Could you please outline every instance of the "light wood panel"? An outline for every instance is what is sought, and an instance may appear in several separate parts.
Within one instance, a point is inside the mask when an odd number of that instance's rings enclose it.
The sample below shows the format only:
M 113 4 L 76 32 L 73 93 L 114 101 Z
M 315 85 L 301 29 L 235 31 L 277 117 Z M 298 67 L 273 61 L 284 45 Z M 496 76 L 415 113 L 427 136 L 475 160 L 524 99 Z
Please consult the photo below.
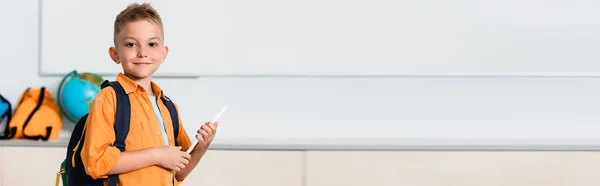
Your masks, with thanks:
M 381 186 L 516 186 L 561 186 L 600 185 L 600 153 L 596 152 L 527 152 L 523 151 L 507 152 L 494 151 L 484 152 L 470 152 L 466 151 L 454 152 L 447 151 L 427 152 L 410 151 L 402 152 L 307 152 L 307 186 L 329 186 L 333 185 L 356 186 L 374 185 Z
M 301 151 L 240 151 L 214 150 L 208 152 L 196 168 L 183 183 L 182 186 L 210 185 L 211 186 L 302 186 L 302 178 L 303 164 Z
M 66 155 L 66 148 L 54 147 L 20 147 L 6 146 L 2 148 L 1 154 L 2 162 L 2 186 L 12 186 L 21 185 L 25 186 L 50 185 L 54 185 L 56 173 L 60 169 L 60 165 Z

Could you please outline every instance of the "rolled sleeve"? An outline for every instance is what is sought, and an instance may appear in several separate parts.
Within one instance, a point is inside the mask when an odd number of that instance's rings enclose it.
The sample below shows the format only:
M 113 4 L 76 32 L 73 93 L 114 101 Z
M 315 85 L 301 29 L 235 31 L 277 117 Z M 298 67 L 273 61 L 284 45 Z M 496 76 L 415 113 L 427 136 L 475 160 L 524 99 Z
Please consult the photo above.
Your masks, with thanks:
M 90 106 L 89 114 L 86 123 L 86 129 L 85 140 L 82 147 L 81 156 L 83 164 L 88 175 L 95 179 L 104 178 L 108 178 L 108 173 L 116 163 L 121 154 L 120 150 L 112 145 L 115 140 L 114 122 L 116 108 L 115 103 L 116 96 L 113 89 L 108 87 L 100 91 L 95 99 Z
M 106 178 L 108 177 L 108 173 L 116 163 L 120 155 L 120 151 L 119 149 L 115 147 L 110 146 L 105 148 L 104 152 L 99 152 L 94 158 L 98 160 L 94 162 L 93 162 L 87 166 L 86 167 L 86 171 L 93 179 Z

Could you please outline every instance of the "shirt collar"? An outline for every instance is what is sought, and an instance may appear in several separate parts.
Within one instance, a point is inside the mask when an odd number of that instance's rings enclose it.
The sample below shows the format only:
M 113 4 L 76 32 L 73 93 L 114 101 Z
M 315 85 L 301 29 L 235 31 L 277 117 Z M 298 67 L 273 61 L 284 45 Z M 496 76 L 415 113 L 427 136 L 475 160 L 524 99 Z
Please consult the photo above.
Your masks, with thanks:
M 128 94 L 135 91 L 142 86 L 135 82 L 131 79 L 122 73 L 119 73 L 116 78 L 117 80 L 121 85 L 127 94 Z M 156 95 L 158 97 L 163 97 L 164 95 L 162 89 L 153 81 L 151 81 L 151 87 L 153 91 Z

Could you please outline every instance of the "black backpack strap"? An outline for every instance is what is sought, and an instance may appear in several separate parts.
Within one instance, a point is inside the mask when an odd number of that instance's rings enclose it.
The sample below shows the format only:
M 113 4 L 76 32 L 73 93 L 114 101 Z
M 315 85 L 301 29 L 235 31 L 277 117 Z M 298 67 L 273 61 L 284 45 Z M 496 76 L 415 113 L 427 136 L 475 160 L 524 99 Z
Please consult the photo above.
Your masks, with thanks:
M 0 118 L 5 118 L 6 116 L 6 124 L 5 129 L 3 133 L 0 137 L 0 139 L 8 139 L 12 138 L 9 128 L 9 124 L 12 116 L 12 107 L 10 102 L 1 95 L 0 96 L 0 102 L 3 102 L 7 104 L 8 106 L 8 108 L 6 112 L 4 113 L 0 113 Z
M 130 102 L 129 97 L 121 85 L 116 81 L 113 82 L 105 80 L 102 84 L 102 87 L 109 86 L 113 87 L 115 91 L 117 100 L 115 116 L 115 127 L 116 139 L 114 144 L 121 152 L 125 151 L 125 140 L 129 132 L 130 122 L 130 113 L 131 115 Z M 109 176 L 109 186 L 116 186 L 118 181 L 118 174 L 114 174 Z
M 171 99 L 166 96 L 160 98 L 162 99 L 162 100 L 166 106 L 170 115 L 172 121 L 174 136 L 175 145 L 178 146 L 179 146 L 178 142 L 177 141 L 179 130 L 179 120 L 178 113 L 176 107 L 172 101 L 171 100 Z

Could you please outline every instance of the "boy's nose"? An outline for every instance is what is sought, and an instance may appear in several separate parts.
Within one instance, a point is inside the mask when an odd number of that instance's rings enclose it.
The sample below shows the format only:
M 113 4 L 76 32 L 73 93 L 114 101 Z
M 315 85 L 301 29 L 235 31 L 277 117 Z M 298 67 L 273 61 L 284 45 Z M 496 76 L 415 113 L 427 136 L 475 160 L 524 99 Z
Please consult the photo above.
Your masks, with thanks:
M 148 55 L 144 52 L 138 52 L 138 58 L 146 58 L 147 56 Z

